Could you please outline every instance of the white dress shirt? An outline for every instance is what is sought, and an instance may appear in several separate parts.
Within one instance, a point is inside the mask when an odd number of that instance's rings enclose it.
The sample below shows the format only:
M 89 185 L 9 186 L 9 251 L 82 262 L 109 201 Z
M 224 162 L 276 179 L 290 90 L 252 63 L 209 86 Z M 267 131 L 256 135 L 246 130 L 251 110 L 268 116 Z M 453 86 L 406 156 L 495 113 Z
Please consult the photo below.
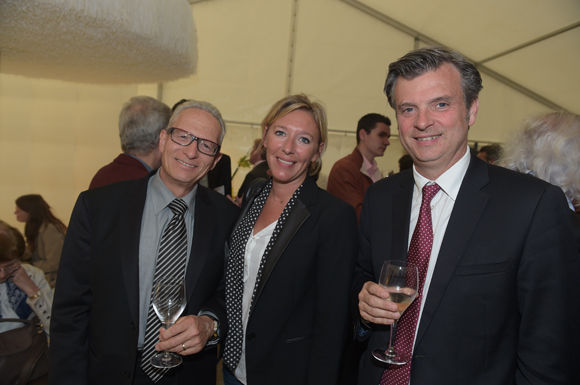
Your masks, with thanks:
M 422 201 L 422 190 L 425 185 L 436 183 L 442 188 L 434 197 L 431 202 L 431 209 L 433 229 L 433 244 L 427 272 L 424 285 L 422 299 L 417 327 L 419 325 L 426 300 L 428 296 L 428 292 L 441 246 L 452 211 L 462 182 L 470 162 L 470 150 L 467 148 L 466 154 L 454 165 L 440 176 L 435 181 L 431 181 L 419 174 L 413 165 L 413 171 L 415 182 L 413 193 L 408 244 L 410 244 L 413 233 L 417 223 Z M 417 335 L 415 330 L 415 339 L 412 346 L 414 346 Z
M 276 220 L 258 233 L 249 237 L 245 250 L 244 272 L 243 279 L 243 291 L 242 314 L 243 332 L 245 337 L 247 327 L 251 303 L 258 272 L 262 257 L 270 240 L 278 220 Z M 243 341 L 241 358 L 234 374 L 237 379 L 244 384 L 247 384 L 247 378 L 245 356 L 245 350 L 246 340 L 244 336 Z

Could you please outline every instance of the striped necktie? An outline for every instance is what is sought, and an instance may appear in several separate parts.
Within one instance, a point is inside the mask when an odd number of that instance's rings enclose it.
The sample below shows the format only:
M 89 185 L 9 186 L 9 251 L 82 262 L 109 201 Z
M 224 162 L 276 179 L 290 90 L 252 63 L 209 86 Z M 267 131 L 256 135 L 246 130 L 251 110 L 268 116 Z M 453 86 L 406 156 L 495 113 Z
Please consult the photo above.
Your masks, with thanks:
M 174 215 L 164 231 L 161 240 L 154 278 L 153 287 L 160 279 L 168 277 L 184 277 L 187 257 L 187 233 L 184 216 L 188 208 L 186 204 L 183 200 L 178 198 L 172 201 L 168 206 Z M 158 341 L 159 329 L 162 325 L 152 306 L 153 294 L 152 292 L 149 308 L 145 338 L 143 348 L 141 367 L 146 374 L 150 377 L 153 382 L 157 383 L 169 369 L 161 369 L 153 367 L 150 362 L 151 357 L 157 353 L 154 347 Z

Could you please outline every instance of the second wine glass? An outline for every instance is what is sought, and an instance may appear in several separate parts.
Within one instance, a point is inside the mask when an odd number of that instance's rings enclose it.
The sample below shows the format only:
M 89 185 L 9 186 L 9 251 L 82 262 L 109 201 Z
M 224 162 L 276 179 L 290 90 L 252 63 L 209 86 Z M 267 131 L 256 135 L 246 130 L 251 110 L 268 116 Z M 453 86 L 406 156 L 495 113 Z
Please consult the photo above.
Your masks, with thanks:
M 185 308 L 186 302 L 186 297 L 185 280 L 182 278 L 170 278 L 162 278 L 154 286 L 153 305 L 154 309 L 162 323 L 166 330 L 175 323 Z M 169 368 L 177 366 L 182 363 L 182 357 L 174 353 L 171 353 L 166 350 L 151 357 L 151 365 L 158 368 Z
M 417 296 L 418 286 L 418 270 L 416 266 L 403 261 L 389 260 L 391 261 L 385 261 L 382 267 L 378 284 L 386 288 L 389 293 L 389 298 L 386 300 L 396 303 L 401 316 Z M 409 355 L 396 351 L 394 347 L 394 341 L 398 320 L 394 320 L 394 324 L 390 327 L 390 337 L 388 349 L 378 348 L 373 350 L 373 356 L 378 360 L 385 363 L 400 365 L 407 363 L 410 359 Z

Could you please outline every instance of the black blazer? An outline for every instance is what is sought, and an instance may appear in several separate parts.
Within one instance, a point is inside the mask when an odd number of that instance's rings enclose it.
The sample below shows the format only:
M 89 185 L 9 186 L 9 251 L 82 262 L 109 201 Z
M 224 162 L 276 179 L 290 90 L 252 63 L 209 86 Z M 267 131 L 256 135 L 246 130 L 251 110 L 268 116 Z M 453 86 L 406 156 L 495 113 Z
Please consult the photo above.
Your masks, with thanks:
M 269 177 L 268 174 L 269 166 L 267 162 L 268 161 L 264 161 L 254 167 L 246 176 L 238 192 L 237 196 L 241 198 L 246 194 L 251 184 L 255 179 L 259 178 L 263 178 L 267 179 Z
M 246 330 L 246 359 L 247 377 L 249 385 L 337 384 L 341 355 L 348 324 L 348 296 L 357 249 L 356 216 L 352 207 L 318 187 L 311 177 L 307 177 L 297 201 L 270 252 L 260 280 Z M 251 197 L 237 221 L 239 223 L 254 201 Z
M 208 181 L 208 187 L 213 190 L 221 186 L 224 186 L 224 195 L 233 195 L 232 188 L 231 163 L 231 158 L 226 154 L 222 154 L 222 156 L 218 162 L 213 169 L 209 171 L 207 175 Z
M 580 261 L 572 230 L 569 210 L 561 190 L 538 179 L 487 164 L 473 155 L 459 191 L 440 250 L 418 329 L 411 369 L 411 384 L 495 384 L 577 384 L 579 371 L 578 326 L 580 322 L 577 300 L 580 286 Z M 406 171 L 373 184 L 366 193 L 360 227 L 361 252 L 357 261 L 352 297 L 353 305 L 358 303 L 357 295 L 366 281 L 377 281 L 383 261 L 387 259 L 406 259 L 409 236 L 409 222 L 414 181 L 412 171 Z M 370 356 L 373 348 L 388 346 L 389 328 L 375 326 L 360 366 L 359 384 L 377 385 L 385 368 Z
M 136 360 L 139 319 L 139 249 L 141 222 L 146 196 L 148 180 L 152 173 L 147 177 L 136 180 L 116 183 L 81 193 L 73 211 L 63 249 L 52 312 L 50 358 L 50 383 L 55 385 L 108 384 L 131 384 Z M 239 210 L 224 196 L 198 185 L 195 207 L 194 237 L 186 275 L 188 303 L 183 315 L 197 314 L 203 308 L 211 309 L 221 321 L 226 319 L 224 298 L 223 263 L 223 246 Z M 199 384 L 215 384 L 216 349 L 207 349 L 197 354 L 184 357 L 184 363 L 177 368 L 177 384 L 190 384 L 194 377 Z M 227 329 L 226 322 L 221 323 Z

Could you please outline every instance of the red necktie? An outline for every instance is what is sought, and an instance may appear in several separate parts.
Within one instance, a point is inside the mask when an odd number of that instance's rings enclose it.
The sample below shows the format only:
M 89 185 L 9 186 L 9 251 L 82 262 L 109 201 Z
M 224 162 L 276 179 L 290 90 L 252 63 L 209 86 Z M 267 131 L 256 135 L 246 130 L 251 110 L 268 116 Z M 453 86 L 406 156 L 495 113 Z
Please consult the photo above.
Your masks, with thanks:
M 408 253 L 408 262 L 417 266 L 419 274 L 419 287 L 418 296 L 403 314 L 398 323 L 397 334 L 395 340 L 395 349 L 401 353 L 405 353 L 411 356 L 420 310 L 422 298 L 423 288 L 428 267 L 433 243 L 433 230 L 430 203 L 433 197 L 438 193 L 441 188 L 436 184 L 432 184 L 423 186 L 423 197 L 417 224 L 413 233 Z M 404 365 L 389 365 L 383 374 L 380 385 L 409 385 L 412 360 Z

